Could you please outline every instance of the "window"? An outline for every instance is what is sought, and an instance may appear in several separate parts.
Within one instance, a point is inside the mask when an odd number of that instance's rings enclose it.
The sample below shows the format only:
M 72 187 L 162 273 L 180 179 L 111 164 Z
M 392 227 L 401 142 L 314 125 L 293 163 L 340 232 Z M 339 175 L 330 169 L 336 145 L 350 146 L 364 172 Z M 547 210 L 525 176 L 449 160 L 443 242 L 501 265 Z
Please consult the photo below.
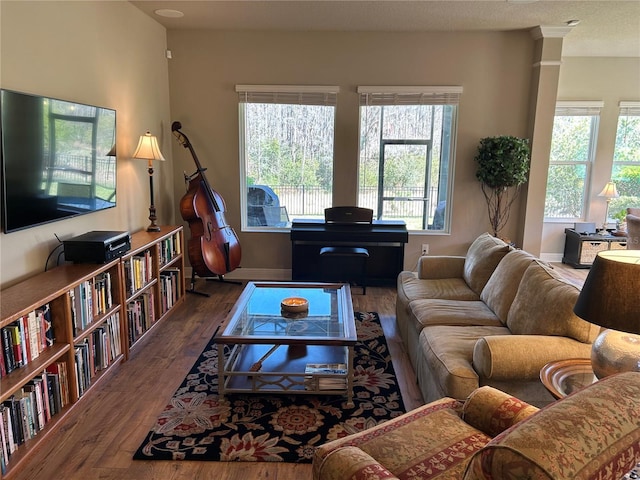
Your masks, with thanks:
M 640 207 L 640 102 L 621 102 L 614 151 L 613 165 L 611 178 L 616 185 L 620 197 L 612 199 L 610 207 L 610 216 L 621 221 L 625 218 L 627 207 Z
M 358 205 L 374 209 L 374 219 L 404 220 L 409 230 L 449 232 L 457 110 L 462 87 L 359 87 L 360 101 L 360 147 Z
M 545 217 L 549 219 L 581 219 L 585 217 L 587 196 L 587 189 L 590 179 L 591 166 L 594 158 L 600 111 L 602 106 L 602 102 L 558 102 L 554 119 L 546 194 L 545 209 Z
M 324 208 L 331 205 L 332 199 L 335 109 L 339 87 L 309 86 L 283 86 L 237 85 L 236 90 L 239 94 L 242 229 L 288 228 L 290 215 L 323 218 Z

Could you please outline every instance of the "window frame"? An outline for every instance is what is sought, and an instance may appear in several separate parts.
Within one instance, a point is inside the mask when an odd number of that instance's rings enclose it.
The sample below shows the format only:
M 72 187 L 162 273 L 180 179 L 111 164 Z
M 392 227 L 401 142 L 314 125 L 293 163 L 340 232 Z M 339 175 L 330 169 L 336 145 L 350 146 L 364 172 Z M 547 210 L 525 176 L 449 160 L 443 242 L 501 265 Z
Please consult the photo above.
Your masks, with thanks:
M 447 154 L 446 179 L 443 183 L 446 187 L 445 201 L 447 206 L 444 212 L 443 229 L 428 229 L 429 212 L 437 210 L 438 200 L 433 207 L 428 202 L 430 196 L 428 191 L 430 187 L 426 185 L 422 200 L 424 206 L 422 224 L 424 228 L 420 229 L 410 229 L 410 233 L 427 234 L 451 234 L 451 213 L 453 209 L 455 165 L 460 98 L 463 92 L 463 86 L 359 86 L 357 90 L 359 97 L 359 143 L 363 142 L 362 119 L 367 107 L 382 106 L 416 106 L 421 105 L 433 107 L 437 106 L 450 107 L 450 112 L 443 114 L 443 118 L 450 114 L 449 125 L 440 131 L 440 135 L 448 131 L 450 137 L 440 145 L 440 155 Z M 384 147 L 390 145 L 425 145 L 427 152 L 425 183 L 429 182 L 430 171 L 433 163 L 432 155 L 434 138 L 426 139 L 380 138 L 380 151 L 378 155 L 378 161 L 379 173 L 382 167 L 384 158 L 383 151 Z M 361 183 L 360 170 L 362 163 L 362 153 L 360 149 L 358 157 L 358 204 L 360 204 Z M 375 210 L 376 219 L 382 217 L 379 211 L 385 199 L 378 198 Z M 379 198 L 381 189 L 385 180 L 379 176 L 377 188 Z M 412 200 L 407 197 L 406 201 Z
M 238 94 L 239 146 L 240 196 L 241 231 L 254 232 L 289 232 L 291 228 L 290 222 L 283 226 L 273 225 L 249 226 L 248 203 L 247 167 L 247 151 L 246 146 L 247 136 L 245 107 L 247 103 L 261 103 L 307 105 L 328 106 L 333 106 L 333 153 L 331 161 L 333 170 L 335 163 L 335 133 L 337 98 L 340 88 L 336 86 L 304 85 L 255 85 L 239 84 L 234 88 Z M 332 189 L 334 183 L 332 178 Z
M 588 151 L 587 160 L 571 161 L 567 160 L 555 161 L 549 158 L 549 163 L 547 171 L 547 187 L 548 185 L 548 177 L 553 166 L 574 166 L 585 165 L 585 170 L 581 215 L 577 217 L 563 216 L 565 217 L 551 217 L 544 214 L 544 222 L 549 223 L 564 223 L 571 221 L 583 220 L 587 218 L 590 210 L 591 183 L 593 166 L 595 161 L 600 121 L 601 112 L 603 105 L 603 101 L 557 101 L 556 105 L 553 125 L 555 125 L 555 117 L 591 117 Z M 547 200 L 547 192 L 545 189 L 545 211 Z M 553 141 L 553 129 L 551 139 Z

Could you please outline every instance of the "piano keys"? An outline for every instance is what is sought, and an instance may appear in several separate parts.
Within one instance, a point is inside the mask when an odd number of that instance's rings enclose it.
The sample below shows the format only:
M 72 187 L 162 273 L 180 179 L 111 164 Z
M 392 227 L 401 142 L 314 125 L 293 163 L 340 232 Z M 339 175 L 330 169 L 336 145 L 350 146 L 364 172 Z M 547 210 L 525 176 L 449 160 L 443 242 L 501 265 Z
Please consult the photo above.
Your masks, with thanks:
M 408 240 L 408 232 L 404 221 L 374 220 L 371 224 L 363 223 L 327 223 L 322 219 L 293 219 L 290 236 L 292 244 L 292 281 L 321 281 L 322 264 L 319 254 L 321 248 L 327 246 L 365 247 L 370 255 L 367 264 L 367 285 L 395 285 L 398 274 L 404 269 L 404 247 Z

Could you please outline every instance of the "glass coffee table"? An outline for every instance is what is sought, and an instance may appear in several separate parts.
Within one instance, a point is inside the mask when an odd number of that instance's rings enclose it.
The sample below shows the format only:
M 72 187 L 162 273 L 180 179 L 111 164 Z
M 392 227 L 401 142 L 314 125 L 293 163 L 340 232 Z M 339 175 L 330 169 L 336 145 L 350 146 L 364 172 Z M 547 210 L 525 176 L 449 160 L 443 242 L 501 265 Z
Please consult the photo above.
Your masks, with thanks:
M 264 282 L 249 282 L 230 313 L 229 320 L 221 334 L 217 335 L 218 353 L 219 394 L 221 399 L 228 393 L 341 394 L 347 396 L 348 405 L 353 405 L 353 366 L 354 348 L 357 337 L 349 284 L 335 283 Z M 281 303 L 286 298 L 300 298 L 308 300 L 308 310 L 292 313 L 282 310 Z M 224 356 L 224 346 L 228 346 L 228 358 Z

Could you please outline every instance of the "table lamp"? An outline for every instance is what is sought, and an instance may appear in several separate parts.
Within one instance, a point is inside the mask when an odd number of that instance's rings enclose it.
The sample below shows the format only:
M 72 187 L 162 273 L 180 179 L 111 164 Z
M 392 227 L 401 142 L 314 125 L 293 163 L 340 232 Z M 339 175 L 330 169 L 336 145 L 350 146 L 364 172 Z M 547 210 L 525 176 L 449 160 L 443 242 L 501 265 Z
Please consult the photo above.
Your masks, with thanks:
M 623 371 L 640 371 L 640 307 L 640 251 L 630 250 L 610 250 L 597 254 L 574 308 L 574 313 L 582 319 L 605 328 L 595 340 L 592 347 L 591 360 L 593 370 L 598 379 Z
M 147 131 L 144 135 L 140 136 L 139 142 L 136 150 L 133 155 L 133 158 L 148 160 L 148 167 L 150 190 L 150 195 L 149 220 L 152 222 L 146 230 L 150 232 L 159 232 L 160 228 L 156 223 L 156 209 L 154 205 L 153 174 L 153 160 L 158 160 L 163 161 L 165 160 L 159 148 L 156 136 Z
M 598 195 L 600 197 L 606 197 L 606 211 L 603 225 L 601 230 L 606 233 L 607 229 L 609 209 L 611 200 L 613 198 L 618 198 L 619 196 L 615 183 L 611 181 L 609 181 Z

